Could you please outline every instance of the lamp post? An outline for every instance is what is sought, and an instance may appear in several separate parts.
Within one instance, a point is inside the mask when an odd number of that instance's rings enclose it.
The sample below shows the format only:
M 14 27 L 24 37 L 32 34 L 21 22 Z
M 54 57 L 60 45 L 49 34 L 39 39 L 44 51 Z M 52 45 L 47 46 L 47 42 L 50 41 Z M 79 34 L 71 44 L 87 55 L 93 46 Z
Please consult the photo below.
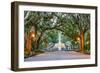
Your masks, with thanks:
M 31 44 L 30 42 L 31 48 L 31 55 L 34 55 L 35 53 L 33 50 L 33 45 L 32 47 L 34 40 L 35 42 L 35 33 L 33 32 L 32 31 L 30 36 L 31 38 Z
M 35 35 L 33 32 L 31 35 L 34 39 Z
M 75 38 L 77 39 L 78 45 L 79 50 L 81 46 L 80 45 L 80 37 Z
M 77 36 L 77 41 L 80 42 L 80 38 L 78 37 Z
M 30 36 L 32 41 L 35 41 L 35 38 L 36 36 L 34 32 L 33 33 L 32 31 Z

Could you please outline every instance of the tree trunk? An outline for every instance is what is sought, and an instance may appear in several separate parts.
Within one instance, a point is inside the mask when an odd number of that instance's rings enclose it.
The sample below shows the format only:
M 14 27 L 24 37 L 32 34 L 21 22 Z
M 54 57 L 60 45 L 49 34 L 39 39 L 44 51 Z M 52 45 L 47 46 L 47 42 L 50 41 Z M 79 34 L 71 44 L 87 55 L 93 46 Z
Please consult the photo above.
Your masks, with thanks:
M 81 35 L 80 45 L 80 49 L 81 53 L 82 53 L 86 52 L 84 50 L 84 32 L 82 32 Z
M 26 50 L 30 53 L 32 49 L 32 44 L 31 46 L 32 42 L 29 38 L 27 38 L 26 43 Z

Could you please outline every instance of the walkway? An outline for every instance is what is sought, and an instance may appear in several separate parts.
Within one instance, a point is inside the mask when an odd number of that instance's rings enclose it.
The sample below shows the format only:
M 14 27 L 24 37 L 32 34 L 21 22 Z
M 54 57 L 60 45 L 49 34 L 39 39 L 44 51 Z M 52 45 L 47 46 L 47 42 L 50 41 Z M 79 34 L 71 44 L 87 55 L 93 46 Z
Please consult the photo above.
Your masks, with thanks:
M 26 58 L 25 61 L 41 61 L 54 60 L 70 60 L 73 59 L 71 60 L 76 59 L 89 59 L 90 57 L 90 55 L 84 54 L 78 52 L 70 51 L 56 51 L 54 52 L 46 52 L 32 57 Z

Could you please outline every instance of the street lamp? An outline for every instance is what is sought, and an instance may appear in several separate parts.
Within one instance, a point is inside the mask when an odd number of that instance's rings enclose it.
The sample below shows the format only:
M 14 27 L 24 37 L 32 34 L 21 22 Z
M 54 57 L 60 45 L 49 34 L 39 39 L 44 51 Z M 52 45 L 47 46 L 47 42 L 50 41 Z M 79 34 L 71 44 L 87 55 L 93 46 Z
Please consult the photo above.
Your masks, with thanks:
M 31 36 L 34 38 L 35 36 L 35 34 L 33 32 Z
M 80 41 L 80 39 L 81 38 L 77 37 L 77 41 Z

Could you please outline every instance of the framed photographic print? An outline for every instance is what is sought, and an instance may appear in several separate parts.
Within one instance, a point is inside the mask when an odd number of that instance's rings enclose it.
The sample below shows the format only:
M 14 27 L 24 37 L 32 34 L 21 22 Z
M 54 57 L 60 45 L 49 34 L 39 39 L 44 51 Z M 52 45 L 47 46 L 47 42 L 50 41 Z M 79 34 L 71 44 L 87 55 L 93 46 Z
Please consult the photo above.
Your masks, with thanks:
M 36 70 L 52 69 L 67 68 L 86 67 L 98 66 L 97 65 L 97 7 L 95 6 L 76 5 L 58 4 L 41 3 L 23 2 L 12 2 L 11 5 L 11 68 L 13 71 L 17 71 Z

